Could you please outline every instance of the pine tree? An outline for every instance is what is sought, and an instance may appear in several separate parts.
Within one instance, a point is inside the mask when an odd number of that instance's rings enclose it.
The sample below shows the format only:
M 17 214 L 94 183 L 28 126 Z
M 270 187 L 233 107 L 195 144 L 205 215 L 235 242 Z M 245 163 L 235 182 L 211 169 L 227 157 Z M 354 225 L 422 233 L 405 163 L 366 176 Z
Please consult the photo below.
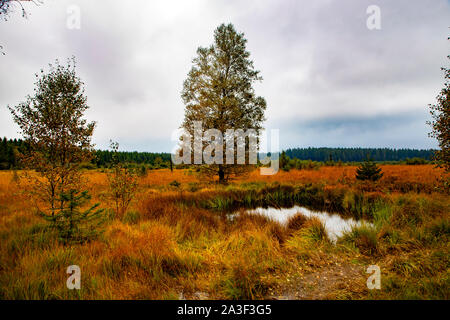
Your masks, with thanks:
M 361 180 L 365 180 L 376 181 L 382 178 L 383 174 L 381 168 L 379 168 L 375 162 L 373 162 L 370 158 L 366 158 L 368 159 L 360 165 L 357 169 L 356 174 L 356 179 Z
M 39 212 L 42 217 L 51 223 L 52 226 L 57 230 L 60 240 L 65 243 L 76 242 L 85 242 L 97 236 L 99 232 L 98 227 L 105 221 L 103 213 L 104 209 L 97 209 L 99 205 L 98 203 L 83 211 L 79 209 L 91 198 L 87 191 L 80 192 L 72 189 L 69 192 L 60 194 L 60 201 L 65 204 L 63 208 L 61 208 L 57 215 L 51 216 L 47 215 L 43 212 Z
M 16 147 L 15 148 L 12 144 L 11 146 L 8 146 L 7 151 L 7 159 L 10 168 L 14 168 L 16 165 L 16 155 L 15 151 Z
M 285 151 L 282 151 L 281 156 L 280 154 L 279 165 L 280 169 L 282 169 L 284 171 L 289 171 L 291 169 L 290 166 L 290 158 L 287 156 Z
M 8 165 L 7 163 L 8 161 L 8 146 L 7 139 L 5 138 L 3 138 L 0 145 L 0 169 L 7 169 Z

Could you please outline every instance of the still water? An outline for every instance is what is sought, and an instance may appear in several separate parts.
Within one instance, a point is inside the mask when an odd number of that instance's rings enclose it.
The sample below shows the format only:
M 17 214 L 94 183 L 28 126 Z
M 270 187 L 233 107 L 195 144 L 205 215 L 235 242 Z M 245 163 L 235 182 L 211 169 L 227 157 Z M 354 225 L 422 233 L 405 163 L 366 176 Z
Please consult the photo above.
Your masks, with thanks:
M 272 207 L 264 208 L 259 208 L 247 210 L 244 212 L 251 214 L 258 214 L 269 218 L 280 223 L 280 224 L 285 225 L 290 218 L 298 213 L 302 214 L 306 217 L 317 217 L 324 225 L 328 235 L 331 241 L 334 242 L 346 231 L 350 231 L 353 226 L 361 226 L 362 224 L 371 225 L 370 223 L 363 220 L 359 220 L 357 221 L 351 218 L 343 218 L 337 214 L 331 214 L 327 212 L 323 212 L 313 211 L 301 206 L 295 206 L 291 208 L 276 208 Z M 231 217 L 237 215 L 240 213 L 234 213 Z

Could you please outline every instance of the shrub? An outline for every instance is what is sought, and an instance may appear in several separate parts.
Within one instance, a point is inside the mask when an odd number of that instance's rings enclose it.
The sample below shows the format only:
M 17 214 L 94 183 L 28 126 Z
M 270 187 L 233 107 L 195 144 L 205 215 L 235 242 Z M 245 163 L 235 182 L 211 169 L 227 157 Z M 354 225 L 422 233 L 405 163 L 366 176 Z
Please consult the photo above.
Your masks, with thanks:
M 177 180 L 173 180 L 173 181 L 169 183 L 169 187 L 170 186 L 176 189 L 179 189 L 181 185 L 182 184 L 177 181 Z
M 409 165 L 420 165 L 427 164 L 428 161 L 426 159 L 420 158 L 414 157 L 416 158 L 407 158 L 406 160 L 406 164 Z
M 139 167 L 138 174 L 141 177 L 143 177 L 147 176 L 148 170 L 146 165 L 144 164 L 143 164 Z
M 120 216 L 123 216 L 132 200 L 133 199 L 138 186 L 137 181 L 137 175 L 135 171 L 127 168 L 123 166 L 120 162 L 118 158 L 118 143 L 114 142 L 111 142 L 111 147 L 113 151 L 113 170 L 108 175 L 109 187 L 110 191 L 110 195 L 115 204 L 116 214 Z

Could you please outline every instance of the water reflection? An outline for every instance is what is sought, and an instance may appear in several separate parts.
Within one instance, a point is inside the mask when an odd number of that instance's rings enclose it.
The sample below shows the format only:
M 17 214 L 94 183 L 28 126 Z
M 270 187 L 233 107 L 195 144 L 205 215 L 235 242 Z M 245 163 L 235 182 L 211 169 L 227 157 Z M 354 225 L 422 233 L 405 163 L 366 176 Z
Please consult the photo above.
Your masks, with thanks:
M 337 214 L 331 214 L 327 212 L 322 212 L 312 211 L 307 208 L 299 206 L 295 206 L 291 208 L 281 208 L 281 209 L 272 207 L 266 208 L 259 208 L 247 210 L 244 212 L 251 214 L 258 214 L 267 217 L 284 225 L 286 224 L 289 218 L 299 213 L 303 214 L 306 217 L 317 217 L 324 225 L 329 237 L 332 242 L 335 242 L 345 231 L 349 231 L 354 226 L 360 226 L 363 224 L 371 224 L 363 220 L 359 220 L 357 221 L 351 218 L 343 218 Z M 234 213 L 231 217 L 237 215 L 240 213 Z

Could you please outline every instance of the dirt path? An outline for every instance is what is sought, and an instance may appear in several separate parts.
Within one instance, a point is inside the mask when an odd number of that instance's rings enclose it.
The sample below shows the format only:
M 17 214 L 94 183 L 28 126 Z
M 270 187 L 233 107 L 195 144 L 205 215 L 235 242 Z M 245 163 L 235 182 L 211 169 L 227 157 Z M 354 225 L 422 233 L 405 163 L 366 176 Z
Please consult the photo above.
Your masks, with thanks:
M 274 289 L 272 293 L 267 296 L 267 299 L 289 300 L 302 299 L 354 299 L 360 297 L 367 289 L 366 284 L 367 276 L 365 273 L 365 268 L 361 265 L 346 261 L 339 260 L 328 263 L 328 265 L 311 272 L 307 272 L 303 275 L 301 274 L 286 278 L 286 282 L 278 288 Z

